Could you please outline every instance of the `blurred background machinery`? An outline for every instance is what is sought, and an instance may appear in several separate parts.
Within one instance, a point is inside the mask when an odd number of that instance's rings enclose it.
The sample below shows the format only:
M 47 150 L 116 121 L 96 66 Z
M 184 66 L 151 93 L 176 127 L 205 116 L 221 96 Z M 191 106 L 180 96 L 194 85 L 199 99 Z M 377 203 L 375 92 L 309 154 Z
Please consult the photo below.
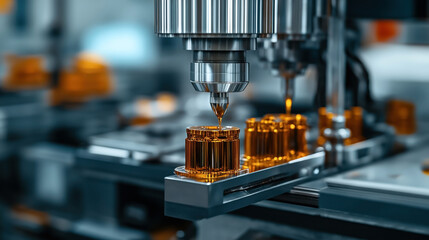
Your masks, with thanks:
M 428 238 L 429 191 L 429 111 L 425 104 L 428 100 L 429 0 L 206 0 L 158 0 L 150 1 L 128 0 L 0 0 L 0 235 L 0 239 L 260 239 L 319 239 L 392 238 L 413 239 Z

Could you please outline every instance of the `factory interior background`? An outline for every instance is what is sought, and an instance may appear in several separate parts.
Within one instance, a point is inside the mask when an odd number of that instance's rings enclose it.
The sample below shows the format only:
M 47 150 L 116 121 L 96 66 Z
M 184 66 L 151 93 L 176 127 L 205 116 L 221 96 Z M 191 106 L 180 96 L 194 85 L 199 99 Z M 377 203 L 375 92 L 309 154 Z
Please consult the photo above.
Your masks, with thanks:
M 220 240 L 359 239 L 429 239 L 429 0 L 42 0 L 0 0 L 0 240 Z

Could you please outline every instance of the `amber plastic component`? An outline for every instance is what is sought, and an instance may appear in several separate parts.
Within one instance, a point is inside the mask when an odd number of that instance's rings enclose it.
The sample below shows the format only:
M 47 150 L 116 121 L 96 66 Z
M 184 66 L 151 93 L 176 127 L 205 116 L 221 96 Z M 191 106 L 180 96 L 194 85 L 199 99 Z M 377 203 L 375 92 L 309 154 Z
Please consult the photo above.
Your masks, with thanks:
M 177 101 L 176 97 L 172 94 L 166 92 L 157 94 L 156 99 L 146 98 L 141 98 L 136 100 L 134 107 L 136 115 L 129 120 L 127 124 L 135 126 L 137 125 L 140 126 L 146 125 L 153 122 L 157 118 L 173 113 L 177 107 Z
M 14 0 L 0 0 L 0 14 L 5 14 L 9 13 L 12 9 L 14 4 Z
M 74 61 L 70 70 L 64 70 L 61 74 L 58 86 L 52 91 L 51 98 L 52 105 L 56 105 L 64 103 L 81 103 L 86 101 L 93 97 L 98 97 L 105 96 L 111 93 L 113 89 L 112 79 L 109 68 L 100 57 L 92 54 L 85 53 L 79 55 Z
M 320 107 L 318 112 L 319 114 L 319 121 L 318 126 L 319 132 L 319 136 L 317 140 L 317 142 L 318 146 L 322 146 L 325 144 L 326 140 L 326 139 L 324 136 L 324 131 L 326 128 L 330 128 L 332 126 L 332 122 L 333 114 L 327 111 L 328 110 L 324 107 Z
M 284 114 L 274 115 L 270 114 L 265 116 L 261 119 L 251 118 L 246 121 L 245 138 L 245 161 L 243 167 L 248 168 L 250 172 L 256 171 L 262 169 L 284 163 L 297 158 L 302 157 L 308 154 L 306 138 L 305 134 L 307 129 L 306 117 L 299 115 L 288 115 Z
M 405 101 L 399 100 L 390 100 L 387 106 L 387 113 L 386 122 L 395 128 L 397 134 L 402 135 L 407 135 L 412 134 L 416 132 L 417 128 L 415 113 L 415 107 L 413 103 Z
M 390 20 L 379 20 L 374 22 L 375 39 L 377 42 L 381 42 L 383 43 L 391 41 L 395 39 L 400 33 L 400 26 L 398 21 Z
M 428 175 L 429 177 L 429 159 L 425 161 L 424 161 L 422 166 L 422 170 L 423 174 Z
M 361 107 L 352 107 L 351 109 L 344 112 L 345 122 L 346 128 L 350 129 L 350 137 L 344 141 L 344 145 L 349 145 L 363 141 L 365 139 L 363 136 L 363 111 Z M 324 108 L 319 108 L 319 125 L 318 123 L 319 131 L 319 136 L 317 142 L 318 146 L 325 145 L 326 139 L 323 134 L 325 129 L 332 126 L 332 119 L 334 115 L 326 110 L 326 108 L 322 107 Z
M 8 90 L 27 90 L 38 89 L 43 88 L 48 86 L 50 77 L 49 73 L 44 69 L 43 62 L 43 58 L 40 56 L 32 56 L 22 57 L 14 55 L 10 55 L 5 59 L 9 66 L 9 70 L 5 78 L 3 87 Z
M 292 160 L 298 158 L 304 157 L 304 156 L 308 155 L 308 151 L 306 138 L 307 124 L 307 120 L 304 116 L 300 115 L 296 115 L 295 117 L 290 118 L 287 122 L 289 127 L 291 131 L 290 131 L 288 143 L 289 149 L 289 159 Z
M 76 58 L 72 67 L 72 71 L 78 73 L 83 78 L 85 78 L 87 87 L 89 94 L 96 96 L 101 96 L 108 95 L 113 89 L 111 77 L 109 68 L 102 58 L 96 55 L 87 53 L 82 53 Z
M 48 213 L 36 210 L 35 210 L 24 205 L 16 205 L 12 207 L 11 211 L 14 217 L 15 218 L 19 220 L 20 219 L 24 220 L 26 222 L 28 221 L 41 226 L 46 226 L 50 224 L 51 218 Z
M 350 137 L 344 141 L 345 145 L 350 145 L 364 140 L 363 133 L 362 134 L 363 126 L 363 111 L 361 107 L 353 107 L 349 110 L 345 111 L 346 126 L 350 131 Z
M 208 182 L 213 182 L 221 179 L 240 174 L 248 171 L 240 169 L 240 151 L 239 128 L 227 126 L 219 130 L 219 126 L 196 126 L 187 128 L 187 135 L 185 147 L 186 154 L 185 163 L 185 167 L 180 167 L 175 169 L 176 175 L 192 178 L 199 181 Z

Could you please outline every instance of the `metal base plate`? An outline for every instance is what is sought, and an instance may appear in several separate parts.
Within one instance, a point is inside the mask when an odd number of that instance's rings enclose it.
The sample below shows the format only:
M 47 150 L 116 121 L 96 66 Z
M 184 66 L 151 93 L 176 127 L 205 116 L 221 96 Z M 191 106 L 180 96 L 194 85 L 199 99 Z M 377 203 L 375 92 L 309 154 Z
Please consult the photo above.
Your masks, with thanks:
M 262 200 L 268 199 L 288 191 L 294 186 L 303 182 L 314 176 L 319 174 L 324 164 L 324 152 L 318 152 L 290 162 L 269 168 L 250 173 L 237 176 L 210 183 L 199 182 L 192 179 L 176 176 L 170 176 L 165 178 L 165 215 L 190 220 L 196 220 L 211 217 L 241 208 Z

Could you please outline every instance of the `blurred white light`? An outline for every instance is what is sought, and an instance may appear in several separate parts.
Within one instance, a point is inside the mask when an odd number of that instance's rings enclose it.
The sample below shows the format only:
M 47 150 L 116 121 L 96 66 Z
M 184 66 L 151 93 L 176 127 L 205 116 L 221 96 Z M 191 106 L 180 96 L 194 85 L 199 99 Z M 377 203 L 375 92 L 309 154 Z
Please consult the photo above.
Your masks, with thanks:
M 152 31 L 142 25 L 140 25 L 129 23 L 112 23 L 105 25 L 101 25 L 93 28 L 84 35 L 83 40 L 83 50 L 87 52 L 91 52 L 99 55 L 105 59 L 108 63 L 110 65 L 114 67 L 145 67 L 149 68 L 155 65 L 155 57 L 157 56 L 156 45 Z

